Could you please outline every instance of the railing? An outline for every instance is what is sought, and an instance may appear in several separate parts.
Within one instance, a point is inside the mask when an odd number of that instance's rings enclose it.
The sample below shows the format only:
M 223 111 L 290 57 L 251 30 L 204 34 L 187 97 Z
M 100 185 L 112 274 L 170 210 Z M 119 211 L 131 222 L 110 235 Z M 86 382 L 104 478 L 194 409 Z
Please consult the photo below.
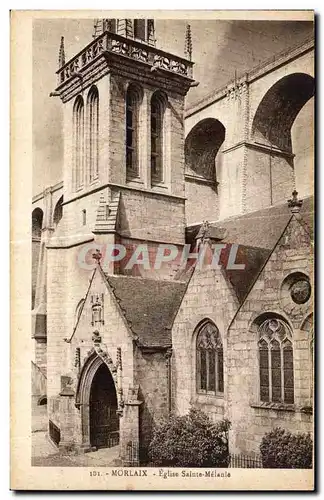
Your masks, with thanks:
M 253 456 L 251 456 L 240 454 L 230 454 L 230 462 L 228 467 L 233 468 L 262 468 L 262 461 L 261 456 L 257 455 Z
M 139 464 L 139 446 L 137 442 L 133 442 L 129 441 L 126 446 L 126 459 L 123 464 L 126 467 L 134 466 L 138 466 Z
M 119 431 L 113 431 L 112 433 L 111 431 L 108 437 L 108 448 L 113 447 L 119 445 Z
M 314 44 L 314 36 L 309 36 L 301 43 L 291 47 L 281 52 L 277 53 L 258 64 L 248 71 L 245 71 L 237 75 L 235 80 L 231 79 L 224 85 L 214 90 L 201 99 L 193 103 L 190 107 L 185 110 L 185 117 L 188 117 L 200 110 L 210 105 L 214 102 L 225 97 L 230 89 L 247 81 L 250 82 L 267 71 L 274 63 L 276 67 L 282 64 L 286 61 L 294 58 L 312 48 Z
M 77 74 L 90 63 L 100 57 L 103 53 L 108 52 L 121 55 L 137 61 L 140 61 L 148 64 L 155 68 L 163 69 L 186 77 L 191 78 L 193 63 L 183 58 L 167 53 L 149 45 L 111 32 L 106 31 L 89 44 L 79 53 L 71 59 L 57 71 L 58 77 L 58 84 L 59 86 Z

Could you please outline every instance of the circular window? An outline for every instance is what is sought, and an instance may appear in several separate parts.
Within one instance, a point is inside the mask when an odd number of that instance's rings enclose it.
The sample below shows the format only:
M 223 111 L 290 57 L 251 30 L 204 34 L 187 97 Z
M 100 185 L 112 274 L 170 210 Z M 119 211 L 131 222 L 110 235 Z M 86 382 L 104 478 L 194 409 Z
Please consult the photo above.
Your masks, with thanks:
M 309 300 L 311 299 L 312 289 L 309 277 L 305 274 L 301 272 L 295 272 L 290 274 L 283 280 L 280 291 L 280 299 L 282 307 L 286 313 L 294 317 L 299 318 L 304 315 L 305 315 L 309 307 Z
M 297 304 L 302 304 L 306 303 L 309 299 L 311 294 L 311 286 L 308 280 L 304 279 L 299 279 L 299 280 L 293 283 L 290 290 L 291 297 L 293 301 Z

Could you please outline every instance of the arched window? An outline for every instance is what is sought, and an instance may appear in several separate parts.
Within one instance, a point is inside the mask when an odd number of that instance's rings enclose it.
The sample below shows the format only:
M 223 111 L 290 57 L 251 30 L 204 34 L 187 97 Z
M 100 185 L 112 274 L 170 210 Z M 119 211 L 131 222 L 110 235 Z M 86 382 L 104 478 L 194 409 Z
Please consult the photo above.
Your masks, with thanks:
M 97 87 L 93 86 L 89 91 L 87 104 L 88 108 L 88 154 L 89 176 L 90 183 L 98 177 L 98 151 L 99 129 L 99 96 Z
M 196 348 L 197 392 L 202 393 L 210 393 L 215 394 L 224 392 L 223 359 L 223 347 L 220 334 L 216 326 L 208 320 L 200 327 L 196 342 Z
M 152 184 L 157 183 L 163 182 L 163 149 L 164 145 L 163 136 L 163 132 L 165 104 L 164 100 L 159 93 L 154 93 L 151 99 L 151 176 Z
M 139 174 L 139 140 L 138 142 L 139 115 L 140 93 L 132 84 L 128 88 L 126 95 L 126 162 L 127 178 L 137 177 Z
M 74 185 L 76 190 L 83 186 L 84 180 L 84 105 L 83 98 L 79 95 L 76 99 L 73 110 L 73 125 L 74 133 L 73 131 L 74 145 L 73 151 L 74 159 Z
M 273 317 L 263 321 L 259 328 L 259 363 L 260 385 L 260 399 L 264 402 L 282 402 L 292 404 L 294 403 L 294 378 L 293 351 L 291 331 L 288 326 L 282 319 Z

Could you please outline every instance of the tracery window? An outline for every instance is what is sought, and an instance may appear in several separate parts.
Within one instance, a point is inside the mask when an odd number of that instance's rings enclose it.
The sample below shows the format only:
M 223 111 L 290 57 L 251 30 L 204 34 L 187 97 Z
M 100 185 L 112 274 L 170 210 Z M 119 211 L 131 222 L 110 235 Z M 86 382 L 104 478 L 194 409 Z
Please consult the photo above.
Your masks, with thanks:
M 282 402 L 290 404 L 294 404 L 294 376 L 293 353 L 292 339 L 291 332 L 287 324 L 281 318 L 268 318 L 259 326 L 259 364 L 260 386 L 260 400 L 263 402 Z
M 210 393 L 215 394 L 224 392 L 223 358 L 223 347 L 221 337 L 218 329 L 212 322 L 208 321 L 202 325 L 197 336 L 196 343 L 197 375 L 197 392 L 202 393 Z

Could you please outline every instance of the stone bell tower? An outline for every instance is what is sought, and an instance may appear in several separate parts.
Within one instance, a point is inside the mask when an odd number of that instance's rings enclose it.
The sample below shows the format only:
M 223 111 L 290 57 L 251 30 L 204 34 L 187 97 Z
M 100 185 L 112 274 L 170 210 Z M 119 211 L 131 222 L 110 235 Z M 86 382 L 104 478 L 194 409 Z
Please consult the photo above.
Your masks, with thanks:
M 97 211 L 101 202 L 100 219 L 102 224 L 103 205 L 107 204 L 105 229 L 95 233 L 98 240 L 105 233 L 104 241 L 113 241 L 124 238 L 156 242 L 184 244 L 185 211 L 184 170 L 184 130 L 183 126 L 184 98 L 193 82 L 192 77 L 191 47 L 185 53 L 186 59 L 173 55 L 156 48 L 154 19 L 95 19 L 94 24 L 93 40 L 80 52 L 66 61 L 63 40 L 60 48 L 57 90 L 53 93 L 60 97 L 64 106 L 64 212 L 68 219 L 67 232 L 89 237 L 97 221 Z
M 79 316 L 79 305 L 84 303 L 92 271 L 79 260 L 88 244 L 92 245 L 90 260 L 94 248 L 113 243 L 137 245 L 144 241 L 155 251 L 160 243 L 185 244 L 184 131 L 184 98 L 193 82 L 190 43 L 184 59 L 156 48 L 154 21 L 150 19 L 96 19 L 94 23 L 93 40 L 77 54 L 68 60 L 65 53 L 64 40 L 62 38 L 59 53 L 58 85 L 53 95 L 61 98 L 63 109 L 64 166 L 63 215 L 48 243 L 47 306 L 48 385 L 49 421 L 61 430 L 63 444 L 74 429 L 74 421 L 64 423 L 61 415 L 71 415 L 66 409 L 67 400 L 72 413 L 75 386 L 64 387 L 73 362 L 69 349 L 70 343 L 63 341 L 73 337 Z M 114 274 L 126 274 L 123 269 L 106 269 L 102 263 L 103 272 Z

